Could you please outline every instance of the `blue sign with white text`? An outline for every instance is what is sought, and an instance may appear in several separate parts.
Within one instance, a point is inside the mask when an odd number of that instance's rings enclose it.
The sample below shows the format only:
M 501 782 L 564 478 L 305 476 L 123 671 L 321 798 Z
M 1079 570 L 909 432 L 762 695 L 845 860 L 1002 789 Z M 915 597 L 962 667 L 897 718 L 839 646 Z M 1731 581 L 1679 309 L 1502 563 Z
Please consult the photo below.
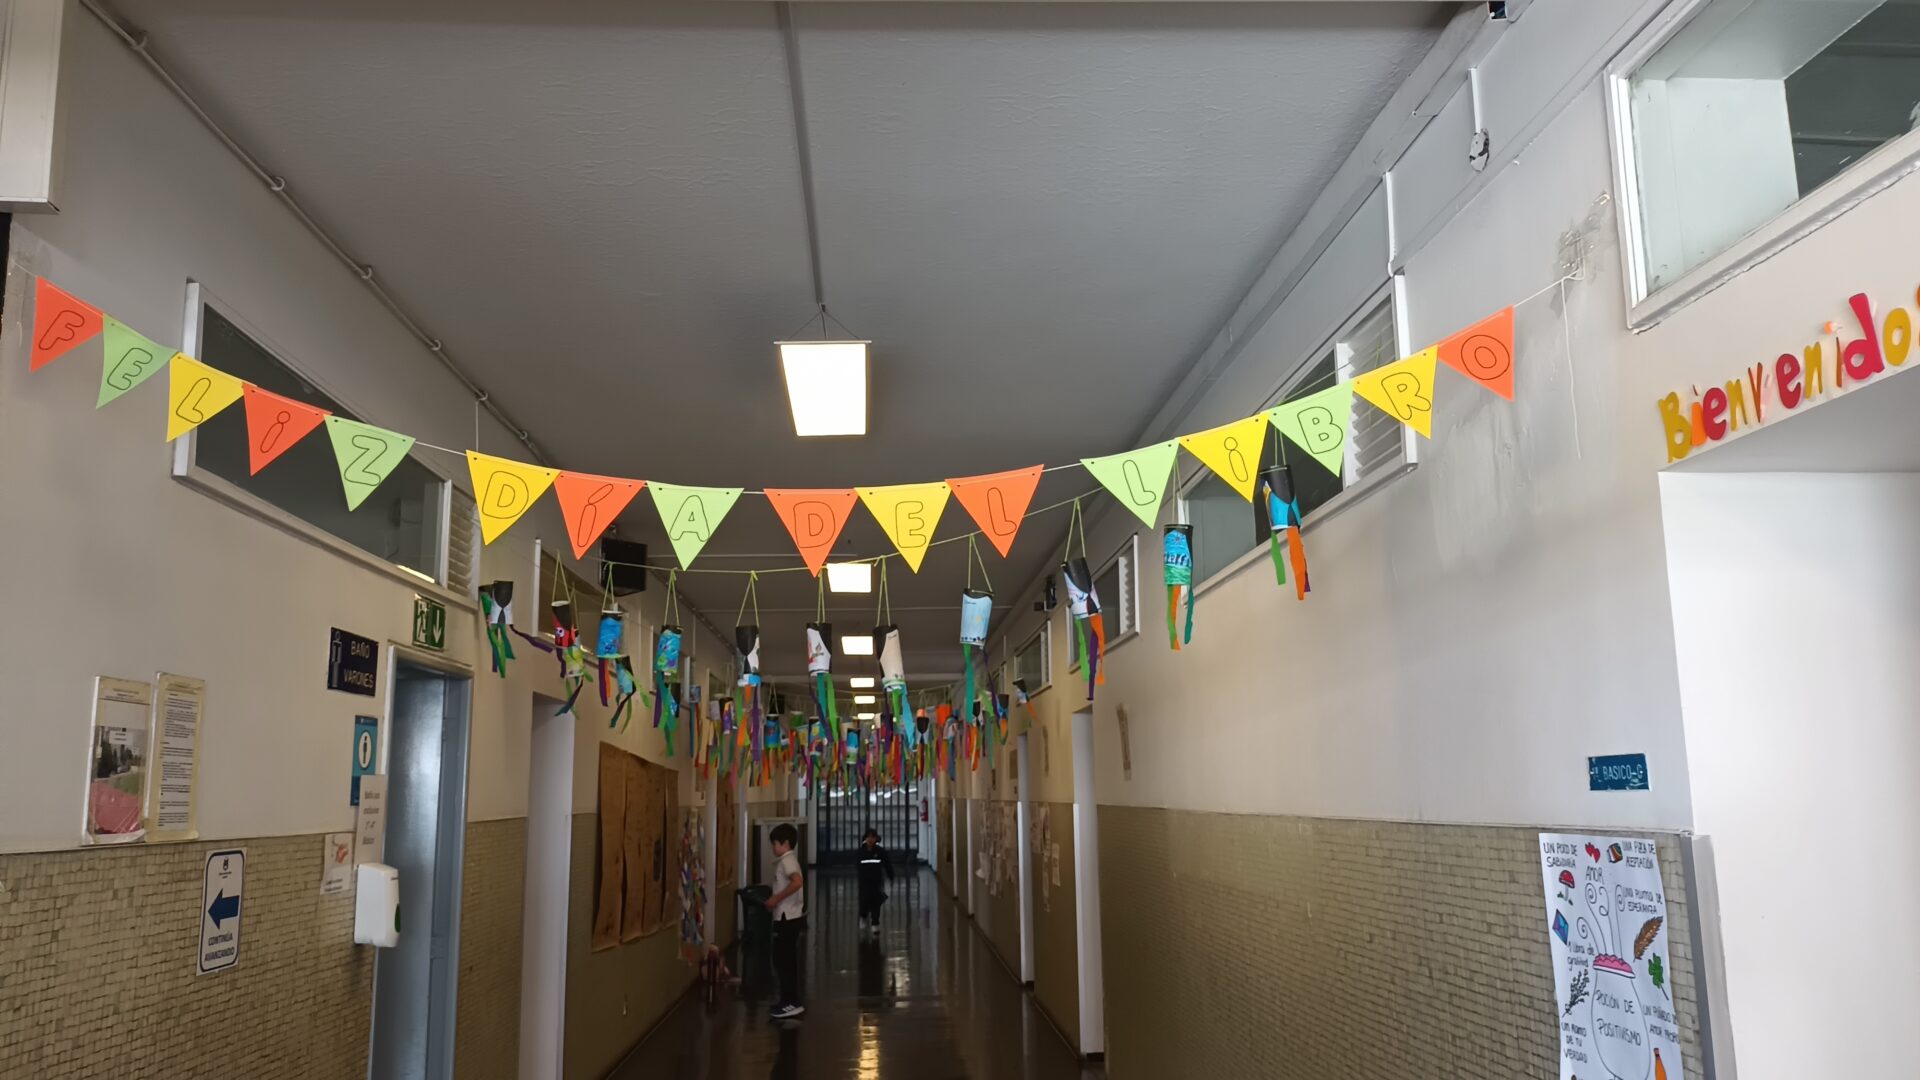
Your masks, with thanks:
M 1589 757 L 1590 791 L 1639 791 L 1650 790 L 1646 754 L 1637 753 Z

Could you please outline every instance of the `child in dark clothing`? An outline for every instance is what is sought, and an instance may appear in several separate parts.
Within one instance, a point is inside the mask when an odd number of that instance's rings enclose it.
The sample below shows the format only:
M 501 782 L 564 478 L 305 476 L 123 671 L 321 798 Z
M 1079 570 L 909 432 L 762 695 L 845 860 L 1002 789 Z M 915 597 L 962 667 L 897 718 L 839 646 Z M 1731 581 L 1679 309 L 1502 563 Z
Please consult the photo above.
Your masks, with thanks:
M 883 887 L 882 876 L 888 881 L 894 880 L 894 872 L 886 852 L 880 844 L 877 830 L 870 828 L 865 831 L 859 853 L 859 918 L 861 925 L 877 932 L 881 906 L 887 897 Z

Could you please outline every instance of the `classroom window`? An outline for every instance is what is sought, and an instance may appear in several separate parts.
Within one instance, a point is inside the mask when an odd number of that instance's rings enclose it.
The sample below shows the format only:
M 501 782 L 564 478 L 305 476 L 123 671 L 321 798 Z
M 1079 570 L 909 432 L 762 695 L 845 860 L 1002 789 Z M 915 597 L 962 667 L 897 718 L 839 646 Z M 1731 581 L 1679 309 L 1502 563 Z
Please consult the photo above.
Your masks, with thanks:
M 417 577 L 450 585 L 464 596 L 470 576 L 471 542 L 464 542 L 443 575 L 446 548 L 448 481 L 412 457 L 402 462 L 357 510 L 348 511 L 331 442 L 323 427 L 294 444 L 257 475 L 250 475 L 245 410 L 238 402 L 204 422 L 192 434 L 192 472 L 205 472 L 250 499 L 245 504 L 270 516 L 274 510 Z M 199 360 L 261 388 L 349 418 L 360 419 L 302 376 L 213 305 L 200 303 Z M 470 512 L 456 517 L 471 527 Z
M 1051 627 L 1049 623 L 1043 623 L 1036 632 L 1015 650 L 1012 662 L 1013 679 L 1024 681 L 1029 693 L 1036 693 L 1050 685 L 1050 635 Z
M 1335 504 L 1343 494 L 1399 471 L 1408 461 L 1406 427 L 1390 416 L 1356 396 L 1353 401 L 1341 474 L 1337 476 L 1273 431 L 1268 432 L 1267 462 L 1290 465 L 1303 518 L 1310 522 L 1317 511 Z M 1193 525 L 1193 579 L 1199 585 L 1234 566 L 1269 539 L 1257 526 L 1252 505 L 1213 472 L 1203 469 L 1189 479 L 1181 494 L 1182 520 Z M 1315 392 L 1399 359 L 1394 305 L 1390 290 L 1366 307 L 1288 380 L 1285 387 L 1267 406 Z
M 1656 25 L 1609 73 L 1609 94 L 1621 177 L 1634 303 L 1667 287 L 1720 255 L 1749 248 L 1768 239 L 1755 233 L 1819 191 L 1823 201 L 1846 194 L 1849 176 L 1864 184 L 1875 170 L 1854 167 L 1920 125 L 1920 3 L 1878 0 L 1814 3 L 1797 0 L 1683 0 L 1673 17 Z

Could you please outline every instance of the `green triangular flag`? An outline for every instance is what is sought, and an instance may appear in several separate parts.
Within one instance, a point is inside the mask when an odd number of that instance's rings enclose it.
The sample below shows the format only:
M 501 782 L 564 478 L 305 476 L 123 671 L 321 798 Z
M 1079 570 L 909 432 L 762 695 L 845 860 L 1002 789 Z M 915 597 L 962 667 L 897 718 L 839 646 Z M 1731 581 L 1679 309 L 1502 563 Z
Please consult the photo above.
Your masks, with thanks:
M 1156 524 L 1162 502 L 1169 487 L 1178 449 L 1177 439 L 1110 456 L 1082 459 L 1084 467 L 1150 528 Z
M 327 417 L 327 430 L 334 449 L 349 510 L 357 509 L 374 490 L 406 457 L 414 444 L 413 437 L 332 415 Z
M 646 491 L 650 491 L 682 568 L 689 567 L 742 493 L 742 488 L 720 488 L 672 485 L 648 480 Z
M 1304 397 L 1283 403 L 1268 412 L 1268 419 L 1288 440 L 1307 452 L 1319 463 L 1337 476 L 1341 474 L 1352 407 L 1353 387 L 1351 381 L 1343 381 L 1333 386 Z
M 97 407 L 102 407 L 137 386 L 165 366 L 175 351 L 157 344 L 108 315 L 103 317 L 103 368 Z

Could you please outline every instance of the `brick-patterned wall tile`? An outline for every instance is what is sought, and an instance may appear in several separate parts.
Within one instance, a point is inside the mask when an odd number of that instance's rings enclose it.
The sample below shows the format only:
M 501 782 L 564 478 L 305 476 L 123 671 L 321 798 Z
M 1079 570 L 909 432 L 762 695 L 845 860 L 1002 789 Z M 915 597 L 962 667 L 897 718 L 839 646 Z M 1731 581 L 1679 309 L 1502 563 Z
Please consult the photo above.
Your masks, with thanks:
M 1071 803 L 1045 804 L 1049 818 L 1049 843 L 1060 846 L 1060 886 L 1051 885 L 1051 871 L 1043 851 L 1036 847 L 1034 851 L 1035 999 L 1051 1020 L 1076 1045 L 1079 1037 L 1078 959 L 1072 816 Z
M 513 1080 L 517 1077 L 527 828 L 526 818 L 469 823 L 466 839 L 463 871 L 456 1029 L 455 1076 L 462 1080 Z
M 1557 1080 L 1559 1049 L 1536 830 L 1240 815 L 1104 806 L 1099 809 L 1108 1074 L 1117 1080 L 1155 1080 L 1175 1076 L 1320 1080 Z M 1674 836 L 1656 836 L 1668 898 L 1672 985 L 1688 1078 L 1701 1076 L 1686 885 Z

